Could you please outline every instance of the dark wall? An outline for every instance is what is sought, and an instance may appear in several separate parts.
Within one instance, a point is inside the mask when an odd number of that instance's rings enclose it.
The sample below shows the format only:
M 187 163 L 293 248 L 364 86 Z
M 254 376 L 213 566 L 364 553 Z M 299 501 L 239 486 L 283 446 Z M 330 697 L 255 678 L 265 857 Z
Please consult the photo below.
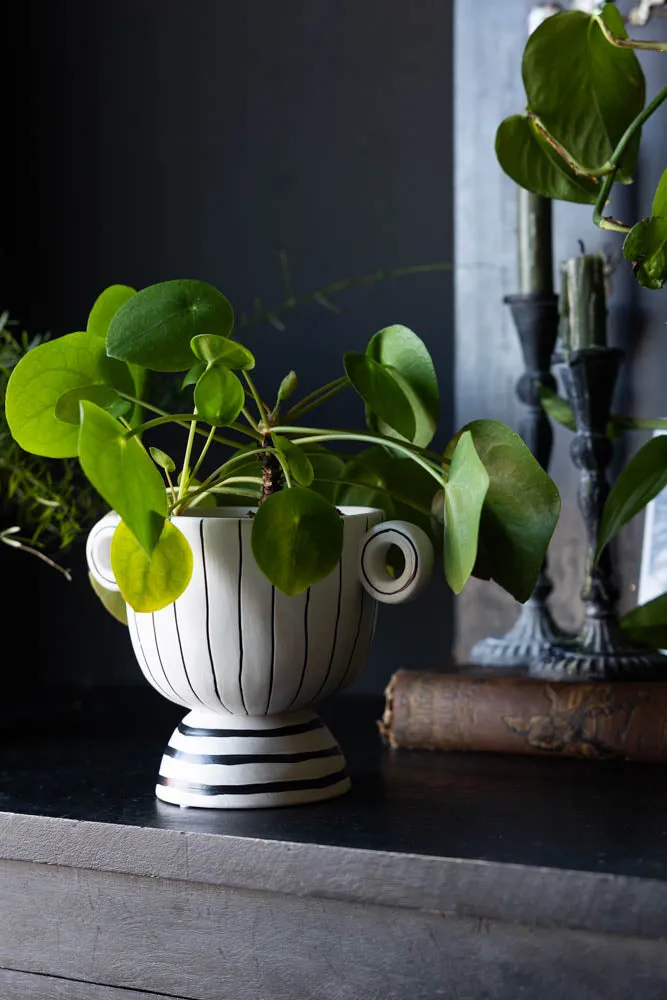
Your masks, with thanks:
M 505 295 L 518 291 L 516 185 L 501 171 L 494 154 L 494 136 L 501 119 L 522 110 L 526 103 L 521 78 L 521 56 L 527 37 L 527 16 L 533 0 L 482 0 L 474 6 L 461 0 L 455 7 L 455 109 L 456 131 L 455 194 L 456 225 L 456 423 L 480 417 L 498 418 L 517 428 L 521 414 L 514 387 L 522 369 L 518 339 L 507 309 L 501 304 Z M 588 252 L 605 251 L 614 263 L 609 300 L 609 342 L 626 350 L 626 361 L 615 403 L 616 412 L 653 417 L 665 415 L 665 385 L 667 296 L 640 289 L 621 255 L 622 235 L 595 228 L 590 207 L 559 203 L 554 206 L 554 258 L 557 277 L 559 261 L 578 255 L 580 239 Z M 549 557 L 555 588 L 552 605 L 560 625 L 573 629 L 580 621 L 585 548 L 582 524 L 576 504 L 577 475 L 569 456 L 571 433 L 557 426 L 551 473 L 561 491 L 563 506 Z M 463 661 L 477 638 L 505 631 L 518 615 L 516 603 L 495 585 L 472 580 L 456 604 L 456 654 Z M 649 213 L 653 192 L 665 165 L 666 115 L 658 113 L 644 130 L 636 182 L 631 188 L 614 188 L 612 214 L 630 223 Z M 643 519 L 638 518 L 623 532 L 615 548 L 623 608 L 635 604 Z M 666 83 L 667 66 L 657 53 L 639 53 L 646 75 L 649 100 Z M 646 439 L 645 433 L 625 437 L 617 447 L 615 468 Z M 637 37 L 667 38 L 667 21 L 657 17 L 648 28 L 632 32 Z M 635 3 L 619 0 L 618 9 L 625 14 Z
M 138 286 L 174 277 L 199 277 L 218 285 L 241 311 L 250 311 L 256 295 L 268 306 L 285 298 L 277 252 L 286 248 L 297 294 L 380 268 L 451 259 L 451 3 L 440 0 L 297 0 L 238 2 L 227 0 L 120 0 L 109 6 L 82 0 L 32 1 L 11 14 L 21 111 L 13 114 L 14 186 L 6 208 L 12 253 L 4 256 L 3 290 L 6 302 L 29 326 L 59 334 L 81 328 L 93 299 L 107 283 L 123 282 Z M 404 322 L 421 334 L 433 353 L 445 393 L 442 440 L 450 428 L 452 353 L 451 280 L 441 273 L 385 281 L 338 297 L 341 316 L 314 305 L 289 318 L 284 333 L 265 325 L 247 336 L 259 356 L 258 381 L 269 392 L 288 368 L 296 368 L 305 391 L 340 374 L 343 350 L 362 349 L 371 333 L 390 322 Z M 53 635 L 68 629 L 69 658 L 56 653 L 55 676 L 82 675 L 93 682 L 136 677 L 123 633 L 100 613 L 82 584 L 75 584 L 75 602 L 65 586 L 36 570 L 33 578 L 41 596 L 44 645 L 63 648 Z M 410 607 L 382 611 L 373 658 L 361 685 L 378 691 L 395 667 L 439 662 L 449 645 L 450 606 L 441 581 L 427 598 Z M 329 406 L 330 423 L 361 426 L 363 408 L 349 395 Z M 79 582 L 84 575 L 79 555 L 74 559 Z

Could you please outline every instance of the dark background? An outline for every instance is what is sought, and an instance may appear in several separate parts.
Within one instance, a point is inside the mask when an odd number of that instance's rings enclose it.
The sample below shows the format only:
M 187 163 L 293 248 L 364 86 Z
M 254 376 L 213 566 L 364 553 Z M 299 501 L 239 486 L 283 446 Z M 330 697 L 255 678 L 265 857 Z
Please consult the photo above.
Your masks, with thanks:
M 445 0 L 254 0 L 245 4 L 226 0 L 118 0 L 110 6 L 83 0 L 23 0 L 4 13 L 4 184 L 0 271 L 2 305 L 31 329 L 63 334 L 82 327 L 95 296 L 116 281 L 137 287 L 175 277 L 198 277 L 221 287 L 240 312 L 250 312 L 255 297 L 272 306 L 286 297 L 278 258 L 281 247 L 287 252 L 297 295 L 339 279 L 393 267 L 452 259 L 452 3 Z M 339 375 L 344 350 L 363 349 L 371 333 L 390 323 L 406 323 L 423 337 L 434 357 L 443 390 L 442 442 L 450 432 L 453 352 L 451 276 L 441 273 L 389 280 L 337 296 L 338 316 L 314 304 L 287 318 L 284 333 L 266 325 L 248 334 L 247 342 L 258 355 L 258 382 L 269 392 L 288 369 L 297 369 L 304 392 Z M 81 551 L 67 559 L 76 573 L 72 586 L 24 556 L 10 559 L 19 576 L 7 596 L 31 614 L 39 606 L 39 659 L 54 680 L 99 684 L 141 682 L 124 629 L 107 618 L 88 591 Z M 379 692 L 395 667 L 444 664 L 451 642 L 451 602 L 440 577 L 428 595 L 412 606 L 382 610 L 371 660 L 357 688 Z M 362 426 L 362 405 L 349 393 L 330 405 L 326 418 L 333 425 Z

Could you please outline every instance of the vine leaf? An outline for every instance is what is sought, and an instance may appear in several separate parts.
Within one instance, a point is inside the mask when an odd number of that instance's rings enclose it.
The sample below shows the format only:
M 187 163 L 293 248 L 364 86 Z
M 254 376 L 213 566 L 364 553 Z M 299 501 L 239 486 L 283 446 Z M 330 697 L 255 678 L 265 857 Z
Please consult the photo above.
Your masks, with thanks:
M 622 470 L 611 489 L 604 506 L 598 537 L 595 559 L 598 559 L 603 549 L 618 531 L 641 511 L 667 484 L 667 435 L 660 435 L 649 440 L 633 457 Z
M 595 204 L 599 183 L 586 176 L 576 174 L 566 162 L 546 140 L 529 117 L 524 115 L 515 115 L 504 120 L 497 131 L 495 149 L 500 165 L 508 176 L 523 188 L 546 197 L 583 204 Z
M 483 506 L 489 487 L 489 476 L 476 450 L 470 431 L 464 431 L 459 437 L 452 455 L 449 475 L 444 492 L 444 568 L 447 582 L 456 595 L 460 593 L 473 571 L 477 557 L 480 523 Z

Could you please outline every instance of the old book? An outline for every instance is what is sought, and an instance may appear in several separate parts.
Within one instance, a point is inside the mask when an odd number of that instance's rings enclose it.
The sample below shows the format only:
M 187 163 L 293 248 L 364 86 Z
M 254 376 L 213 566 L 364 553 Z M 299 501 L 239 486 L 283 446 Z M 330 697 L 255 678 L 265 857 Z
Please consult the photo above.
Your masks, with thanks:
M 662 762 L 667 761 L 667 682 L 620 682 L 612 683 L 553 682 L 530 679 L 524 676 L 488 676 L 400 670 L 392 678 L 386 690 L 386 704 L 383 719 L 378 723 L 383 739 L 393 747 L 450 751 L 484 751 L 489 752 Z

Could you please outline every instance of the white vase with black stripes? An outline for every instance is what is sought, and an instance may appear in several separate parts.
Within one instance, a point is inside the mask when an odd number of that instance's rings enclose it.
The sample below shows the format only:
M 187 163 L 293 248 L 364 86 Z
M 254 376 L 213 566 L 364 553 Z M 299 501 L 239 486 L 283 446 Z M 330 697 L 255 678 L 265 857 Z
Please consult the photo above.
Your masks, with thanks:
M 382 522 L 382 512 L 370 508 L 344 507 L 344 544 L 341 560 L 331 575 L 294 598 L 277 591 L 257 567 L 251 551 L 252 519 L 247 508 L 195 509 L 173 519 L 190 543 L 194 556 L 194 574 L 184 594 L 170 606 L 149 615 L 128 610 L 129 631 L 136 656 L 146 680 L 164 697 L 191 710 L 173 733 L 161 763 L 155 795 L 177 805 L 216 808 L 266 807 L 311 802 L 340 795 L 350 788 L 344 757 L 333 735 L 312 708 L 349 684 L 364 664 L 375 626 L 377 602 L 396 603 L 414 598 L 430 579 L 434 554 L 427 535 L 415 525 L 400 521 Z M 86 545 L 90 571 L 102 586 L 117 590 L 110 563 L 110 543 L 119 517 L 112 512 L 93 526 Z M 405 567 L 396 578 L 387 571 L 387 552 L 394 544 L 401 551 Z

